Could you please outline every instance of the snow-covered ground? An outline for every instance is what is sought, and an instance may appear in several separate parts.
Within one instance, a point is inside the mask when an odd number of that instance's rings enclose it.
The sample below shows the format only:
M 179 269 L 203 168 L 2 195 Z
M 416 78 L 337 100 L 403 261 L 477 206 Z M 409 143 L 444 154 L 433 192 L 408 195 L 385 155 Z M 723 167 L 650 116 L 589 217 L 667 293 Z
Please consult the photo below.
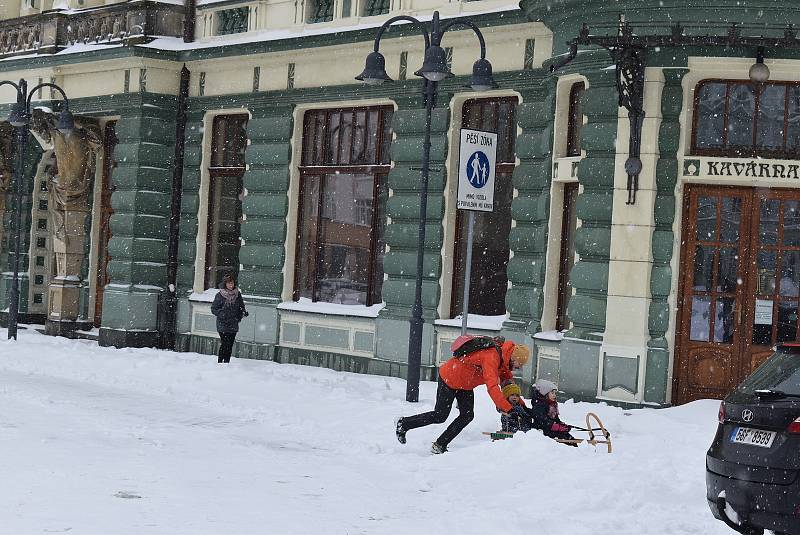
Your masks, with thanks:
M 705 401 L 667 410 L 624 410 L 597 404 L 564 402 L 562 411 L 565 421 L 579 423 L 586 411 L 596 411 L 613 434 L 615 452 L 609 456 L 603 447 L 563 447 L 534 432 L 493 443 L 480 433 L 498 428 L 499 418 L 482 387 L 476 393 L 476 420 L 452 443 L 449 454 L 429 455 L 430 444 L 444 427 L 434 426 L 410 432 L 405 447 L 394 439 L 393 418 L 431 409 L 436 384 L 423 382 L 419 404 L 404 402 L 405 382 L 399 379 L 341 373 L 324 369 L 236 359 L 226 366 L 216 364 L 216 357 L 142 349 L 111 350 L 86 341 L 74 341 L 21 331 L 18 343 L 6 341 L 5 330 L 0 332 L 0 533 L 19 535 L 61 532 L 98 535 L 401 534 L 443 533 L 456 535 L 502 533 L 577 535 L 596 533 L 620 535 L 727 535 L 730 531 L 710 516 L 704 497 L 704 455 L 716 428 L 717 401 Z

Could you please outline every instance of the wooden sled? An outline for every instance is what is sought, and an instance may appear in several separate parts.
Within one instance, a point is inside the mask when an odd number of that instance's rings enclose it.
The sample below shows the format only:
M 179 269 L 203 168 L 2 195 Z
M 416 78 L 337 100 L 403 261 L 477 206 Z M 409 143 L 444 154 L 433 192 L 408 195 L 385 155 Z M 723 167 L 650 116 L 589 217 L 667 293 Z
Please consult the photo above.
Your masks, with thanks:
M 589 412 L 586 416 L 586 428 L 584 431 L 588 432 L 589 438 L 585 440 L 588 444 L 595 446 L 599 444 L 606 444 L 608 454 L 612 453 L 612 444 L 610 434 L 604 426 L 599 418 L 595 413 Z M 571 440 L 566 440 L 567 443 L 575 443 Z M 599 431 L 601 435 L 596 434 L 595 431 Z M 593 420 L 596 425 L 591 424 Z
M 584 442 L 596 446 L 599 444 L 606 444 L 608 453 L 612 453 L 612 444 L 610 434 L 596 414 L 589 412 L 586 416 L 586 430 L 589 434 L 589 439 L 553 439 L 557 442 L 567 444 L 580 444 Z M 514 433 L 503 431 L 496 431 L 492 432 L 483 432 L 483 434 L 489 436 L 493 441 L 497 440 L 501 440 L 514 437 Z M 594 434 L 597 430 L 602 434 Z

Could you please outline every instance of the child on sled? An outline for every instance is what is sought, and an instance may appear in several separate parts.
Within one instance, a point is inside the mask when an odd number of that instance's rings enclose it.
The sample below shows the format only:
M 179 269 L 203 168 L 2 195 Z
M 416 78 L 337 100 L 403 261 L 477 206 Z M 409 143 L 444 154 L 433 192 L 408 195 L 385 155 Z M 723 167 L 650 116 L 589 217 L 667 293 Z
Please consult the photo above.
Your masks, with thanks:
M 502 392 L 504 397 L 511 403 L 512 407 L 521 407 L 528 417 L 522 416 L 519 411 L 513 411 L 506 413 L 501 413 L 501 427 L 502 431 L 513 433 L 520 431 L 526 432 L 533 428 L 533 422 L 530 415 L 530 409 L 525 403 L 521 396 L 521 388 L 512 381 L 509 380 L 502 383 Z
M 543 379 L 538 379 L 534 385 L 533 391 L 532 408 L 528 411 L 531 416 L 533 421 L 533 427 L 542 430 L 544 435 L 554 439 L 567 440 L 576 440 L 570 433 L 571 426 L 561 421 L 559 414 L 558 403 L 556 399 L 557 389 L 556 385 L 550 381 Z M 575 442 L 568 445 L 576 446 Z

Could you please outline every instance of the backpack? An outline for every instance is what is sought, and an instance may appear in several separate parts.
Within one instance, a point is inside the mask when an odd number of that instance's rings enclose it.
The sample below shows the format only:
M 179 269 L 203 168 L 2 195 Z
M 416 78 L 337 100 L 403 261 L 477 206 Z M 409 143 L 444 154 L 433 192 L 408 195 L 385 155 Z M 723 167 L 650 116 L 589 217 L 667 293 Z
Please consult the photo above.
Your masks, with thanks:
M 451 345 L 452 356 L 460 358 L 479 350 L 490 348 L 494 348 L 500 357 L 502 362 L 502 356 L 501 345 L 505 340 L 501 337 L 476 336 L 468 335 L 460 335 Z

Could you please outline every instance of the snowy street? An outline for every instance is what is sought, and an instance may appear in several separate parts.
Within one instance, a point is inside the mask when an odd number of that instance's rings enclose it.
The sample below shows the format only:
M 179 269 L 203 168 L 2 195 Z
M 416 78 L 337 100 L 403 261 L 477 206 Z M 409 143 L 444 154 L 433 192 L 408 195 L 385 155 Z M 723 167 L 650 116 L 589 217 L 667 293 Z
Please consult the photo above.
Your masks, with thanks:
M 435 383 L 423 383 L 419 404 L 405 403 L 405 380 L 336 372 L 326 369 L 235 359 L 228 365 L 218 365 L 214 356 L 140 349 L 110 350 L 92 342 L 68 340 L 20 330 L 20 342 L 6 341 L 6 330 L 0 330 L 0 508 L 3 512 L 0 533 L 19 535 L 62 532 L 79 535 L 176 534 L 410 534 L 415 533 L 484 534 L 508 532 L 549 535 L 613 534 L 618 535 L 726 535 L 733 532 L 712 517 L 705 503 L 705 452 L 716 430 L 718 402 L 709 400 L 666 410 L 624 410 L 599 404 L 562 402 L 562 419 L 581 426 L 586 411 L 596 412 L 613 435 L 615 453 L 608 455 L 604 446 L 572 448 L 558 445 L 535 431 L 493 443 L 480 432 L 499 429 L 499 418 L 483 387 L 476 391 L 476 420 L 453 442 L 447 455 L 431 456 L 429 446 L 444 427 L 433 426 L 409 432 L 405 447 L 394 439 L 393 418 L 432 409 Z

